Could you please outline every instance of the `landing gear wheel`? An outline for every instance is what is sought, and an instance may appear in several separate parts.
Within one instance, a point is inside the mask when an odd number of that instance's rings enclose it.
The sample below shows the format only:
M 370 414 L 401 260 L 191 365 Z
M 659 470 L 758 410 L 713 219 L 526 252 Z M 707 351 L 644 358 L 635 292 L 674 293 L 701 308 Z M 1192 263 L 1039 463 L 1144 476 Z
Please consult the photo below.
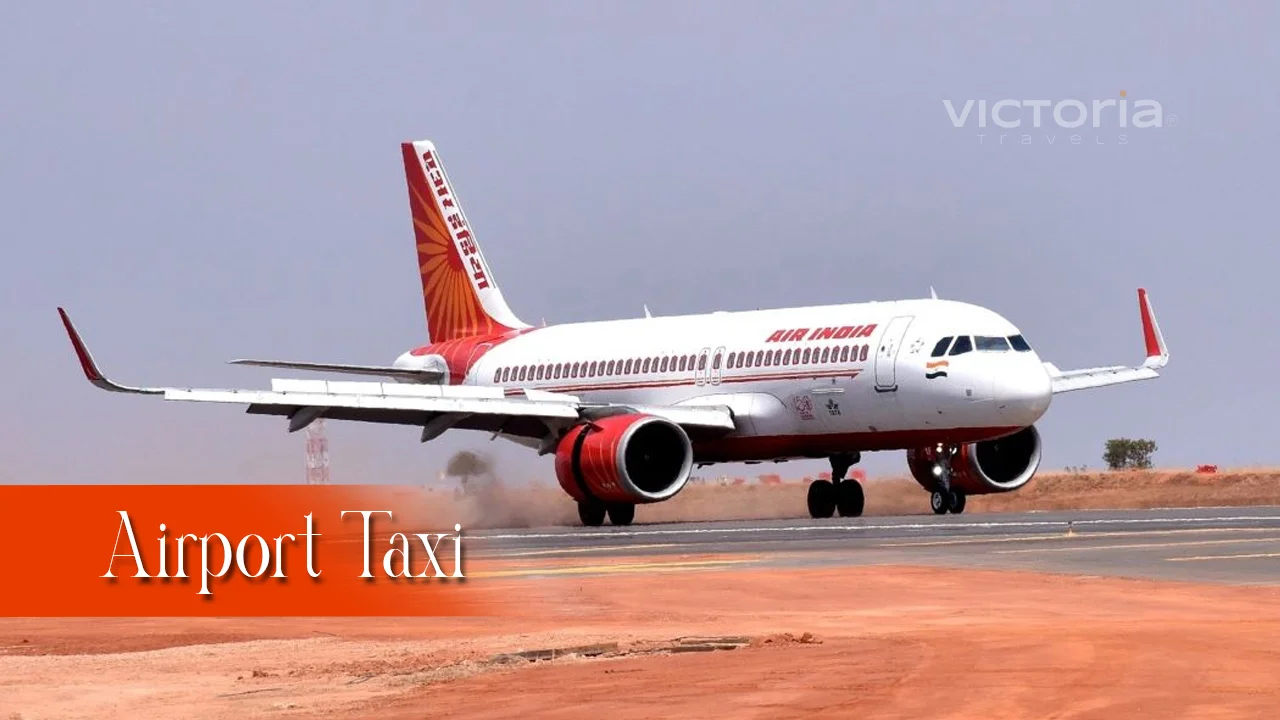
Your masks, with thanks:
M 950 508 L 950 500 L 949 493 L 945 494 L 940 491 L 935 491 L 931 493 L 931 507 L 934 513 L 939 515 L 946 514 Z
M 579 501 L 577 504 L 579 517 L 584 526 L 593 527 L 597 527 L 603 525 L 606 514 L 606 507 L 601 503 L 594 501 Z
M 811 483 L 808 490 L 807 503 L 810 516 L 815 519 L 832 517 L 836 508 L 836 487 L 828 480 L 816 480 Z
M 966 495 L 963 491 L 952 491 L 950 501 L 950 511 L 954 514 L 960 514 L 964 511 L 966 503 Z
M 852 480 L 845 480 L 835 485 L 836 509 L 841 517 L 856 517 L 861 516 L 865 503 L 865 498 L 862 486 L 859 482 Z
M 634 519 L 636 507 L 634 504 L 628 503 L 609 505 L 607 511 L 608 517 L 612 525 L 619 526 L 626 526 L 631 524 Z

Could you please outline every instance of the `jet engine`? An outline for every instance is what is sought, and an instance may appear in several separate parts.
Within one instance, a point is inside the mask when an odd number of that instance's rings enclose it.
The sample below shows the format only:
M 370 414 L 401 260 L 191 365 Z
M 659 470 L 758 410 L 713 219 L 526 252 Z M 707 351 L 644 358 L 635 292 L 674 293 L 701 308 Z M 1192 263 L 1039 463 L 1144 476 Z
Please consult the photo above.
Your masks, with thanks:
M 951 488 L 971 495 L 1007 492 L 1019 489 L 1031 480 L 1041 461 L 1041 439 L 1034 426 L 1029 426 L 1013 434 L 1001 438 L 963 445 L 951 459 L 952 476 Z M 937 449 L 932 447 L 909 450 L 907 454 L 908 465 L 913 478 L 929 492 L 937 491 Z
M 678 425 L 663 418 L 640 414 L 627 414 L 607 417 L 575 426 L 559 441 L 555 454 L 555 472 L 561 487 L 579 503 L 593 499 L 610 503 L 653 503 L 669 499 L 683 489 L 690 477 L 693 463 L 692 445 L 685 431 Z

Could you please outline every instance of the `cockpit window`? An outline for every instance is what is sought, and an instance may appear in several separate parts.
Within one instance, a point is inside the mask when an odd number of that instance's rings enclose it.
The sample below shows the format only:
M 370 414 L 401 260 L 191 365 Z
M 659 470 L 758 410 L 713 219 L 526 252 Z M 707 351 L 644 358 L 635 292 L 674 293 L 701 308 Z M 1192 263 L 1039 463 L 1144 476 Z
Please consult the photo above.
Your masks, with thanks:
M 967 353 L 973 349 L 971 339 L 969 336 L 959 336 L 950 350 L 949 355 L 953 356 Z
M 1018 335 L 1010 336 L 1008 339 L 1014 350 L 1020 352 L 1027 352 L 1031 350 L 1029 345 L 1022 335 Z
M 1009 351 L 1009 344 L 1005 337 L 978 336 L 974 338 L 977 351 L 998 352 Z
M 946 354 L 947 349 L 950 345 L 953 338 L 952 336 L 941 338 L 931 352 L 931 357 L 940 357 Z

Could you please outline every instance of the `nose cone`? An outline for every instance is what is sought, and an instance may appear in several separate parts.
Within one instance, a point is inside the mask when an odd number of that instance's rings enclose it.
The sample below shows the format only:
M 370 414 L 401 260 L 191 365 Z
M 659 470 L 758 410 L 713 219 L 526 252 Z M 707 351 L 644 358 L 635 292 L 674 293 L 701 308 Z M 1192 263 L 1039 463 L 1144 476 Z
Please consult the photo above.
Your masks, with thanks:
M 1041 362 L 1033 358 L 1019 358 L 1019 363 L 1002 369 L 993 376 L 992 393 L 999 413 L 1012 424 L 1025 426 L 1034 424 L 1048 409 L 1052 396 L 1051 379 Z

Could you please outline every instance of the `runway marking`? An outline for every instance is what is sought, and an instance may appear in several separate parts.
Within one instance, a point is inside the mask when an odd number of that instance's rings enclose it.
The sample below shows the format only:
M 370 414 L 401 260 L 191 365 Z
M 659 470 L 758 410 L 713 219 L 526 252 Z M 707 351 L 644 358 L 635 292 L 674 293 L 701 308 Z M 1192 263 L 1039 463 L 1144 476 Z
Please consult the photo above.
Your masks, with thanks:
M 1166 561 L 1175 562 L 1217 560 L 1244 559 L 1271 558 L 1280 558 L 1280 553 L 1253 553 L 1251 554 L 1217 555 L 1179 557 L 1165 558 Z
M 1267 537 L 1265 538 L 1247 538 L 1158 543 L 1132 543 L 1105 545 L 1083 545 L 1067 547 L 1039 548 L 1029 548 L 1010 550 L 995 550 L 992 554 L 1014 554 L 1083 551 L 1125 549 L 1144 549 L 1210 545 L 1229 544 L 1268 543 L 1280 542 L 1280 537 Z
M 630 550 L 686 547 L 678 543 L 662 543 L 660 544 L 634 544 L 554 549 L 506 552 L 500 550 L 490 553 L 484 553 L 476 556 L 483 558 L 504 558 L 525 557 L 610 551 L 622 549 Z
M 1114 537 L 1123 537 L 1230 532 L 1272 532 L 1276 528 L 1186 528 L 1169 530 L 1140 530 L 1113 532 L 1094 532 L 1072 535 L 1059 534 L 1047 535 L 1006 535 L 975 537 L 943 540 L 927 540 L 877 544 L 876 547 L 887 548 L 901 548 L 1013 542 L 1030 542 L 1054 540 L 1069 540 Z
M 1235 515 L 1231 516 L 1155 518 L 1093 518 L 1047 521 L 1000 521 L 957 523 L 949 522 L 882 524 L 810 525 L 767 527 L 760 526 L 728 528 L 657 528 L 642 530 L 612 530 L 604 532 L 571 531 L 565 532 L 474 534 L 467 536 L 471 541 L 585 538 L 597 539 L 671 535 L 788 533 L 804 532 L 821 533 L 855 533 L 873 530 L 926 530 L 1016 528 L 1066 528 L 1070 522 L 1076 527 L 1094 525 L 1201 524 L 1231 522 L 1254 522 L 1265 521 L 1280 523 L 1280 515 Z
M 519 577 L 555 575 L 607 574 L 660 572 L 675 572 L 688 570 L 707 569 L 754 562 L 755 558 L 675 562 L 669 563 L 654 562 L 640 563 L 627 563 L 604 565 L 556 567 L 552 568 L 530 568 L 472 573 L 472 577 L 496 578 L 501 577 Z

